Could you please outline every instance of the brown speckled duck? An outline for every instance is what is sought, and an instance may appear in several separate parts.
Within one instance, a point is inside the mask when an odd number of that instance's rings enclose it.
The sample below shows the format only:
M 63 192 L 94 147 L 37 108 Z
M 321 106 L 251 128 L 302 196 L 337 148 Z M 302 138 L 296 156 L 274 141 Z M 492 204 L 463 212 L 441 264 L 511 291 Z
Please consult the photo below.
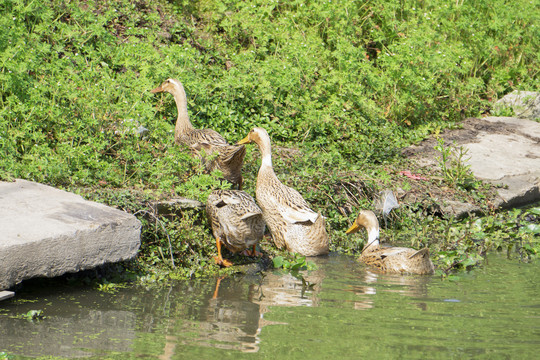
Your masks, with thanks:
M 208 196 L 206 207 L 207 214 L 211 224 L 218 251 L 218 255 L 215 259 L 217 264 L 227 267 L 233 264 L 229 261 L 223 258 L 221 252 L 221 244 L 225 245 L 227 249 L 234 253 L 248 249 L 252 248 L 251 252 L 248 250 L 247 255 L 253 256 L 261 254 L 256 252 L 256 245 L 263 238 L 265 227 L 265 223 L 261 209 L 257 205 L 252 197 L 244 191 L 238 190 L 215 190 Z
M 195 129 L 189 119 L 187 108 L 187 101 L 184 88 L 180 81 L 173 79 L 168 79 L 150 92 L 154 93 L 167 92 L 173 95 L 177 106 L 178 114 L 175 129 L 175 142 L 178 144 L 186 144 L 192 151 L 200 156 L 203 149 L 206 154 L 218 153 L 217 159 L 206 164 L 207 171 L 211 171 L 217 168 L 222 171 L 224 178 L 239 189 L 242 189 L 242 177 L 241 172 L 246 151 L 244 146 L 231 145 L 218 133 L 211 129 Z
M 298 191 L 282 184 L 275 174 L 272 165 L 270 137 L 265 129 L 256 127 L 242 140 L 237 144 L 245 144 L 254 142 L 258 145 L 261 152 L 262 160 L 257 178 L 256 191 L 256 199 L 262 210 L 264 218 L 272 235 L 272 240 L 278 248 L 285 248 L 289 251 L 298 253 L 307 256 L 315 256 L 329 253 L 329 241 L 322 215 L 312 210 Z
M 366 228 L 368 235 L 368 241 L 361 254 L 359 260 L 369 266 L 377 269 L 383 272 L 389 273 L 412 274 L 434 274 L 434 266 L 429 257 L 429 249 L 425 248 L 420 250 L 416 250 L 411 248 L 397 247 L 380 247 L 379 240 L 379 224 L 377 218 L 373 212 L 368 210 L 362 210 L 352 225 L 345 233 L 349 234 L 357 232 L 362 227 Z

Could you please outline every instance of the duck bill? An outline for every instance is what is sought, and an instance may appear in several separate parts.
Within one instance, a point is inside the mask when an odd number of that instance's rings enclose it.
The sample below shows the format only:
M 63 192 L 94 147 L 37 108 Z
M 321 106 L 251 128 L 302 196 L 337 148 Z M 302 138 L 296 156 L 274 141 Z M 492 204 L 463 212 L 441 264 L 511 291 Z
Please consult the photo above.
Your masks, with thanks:
M 238 145 L 242 145 L 251 143 L 251 140 L 249 138 L 249 133 L 245 138 L 241 140 L 236 143 Z
M 356 220 L 351 227 L 346 231 L 346 234 L 351 234 L 356 232 L 359 231 L 360 227 L 356 222 Z
M 158 93 L 163 92 L 162 86 L 161 85 L 155 88 L 150 91 L 152 93 Z

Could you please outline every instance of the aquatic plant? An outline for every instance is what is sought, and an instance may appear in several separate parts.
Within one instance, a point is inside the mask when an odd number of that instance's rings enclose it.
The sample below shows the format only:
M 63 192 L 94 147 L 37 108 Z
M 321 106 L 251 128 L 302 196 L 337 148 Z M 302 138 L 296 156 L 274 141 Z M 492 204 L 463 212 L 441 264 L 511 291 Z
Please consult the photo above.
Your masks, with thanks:
M 540 252 L 540 209 L 536 207 L 525 209 L 516 209 L 505 212 L 494 212 L 481 217 L 472 216 L 464 219 L 445 219 L 426 216 L 421 213 L 408 213 L 407 217 L 392 221 L 400 222 L 393 228 L 382 231 L 387 233 L 392 242 L 403 243 L 408 243 L 412 246 L 429 245 L 438 274 L 445 275 L 456 271 L 469 269 L 477 265 L 483 264 L 486 253 L 490 251 L 506 251 L 508 258 L 515 258 L 526 263 L 537 259 Z
M 41 320 L 45 318 L 44 314 L 42 310 L 31 310 L 26 313 L 21 315 L 21 317 L 30 321 Z
M 296 253 L 283 256 L 282 255 L 274 256 L 272 260 L 274 268 L 289 270 L 295 272 L 302 270 L 313 270 L 317 268 L 315 264 L 312 261 L 306 260 L 306 257 Z

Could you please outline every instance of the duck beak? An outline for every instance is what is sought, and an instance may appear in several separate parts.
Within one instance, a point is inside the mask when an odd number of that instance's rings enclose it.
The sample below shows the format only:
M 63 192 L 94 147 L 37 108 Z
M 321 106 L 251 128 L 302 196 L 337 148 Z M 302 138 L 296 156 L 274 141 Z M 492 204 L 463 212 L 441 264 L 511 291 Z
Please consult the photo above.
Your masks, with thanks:
M 158 93 L 163 92 L 162 86 L 161 85 L 155 88 L 150 91 L 152 93 Z
M 356 219 L 353 223 L 353 224 L 346 232 L 346 234 L 349 234 L 354 233 L 360 230 L 360 226 L 357 224 Z
M 248 144 L 252 142 L 251 141 L 249 138 L 249 133 L 245 138 L 237 142 L 237 146 L 238 145 Z

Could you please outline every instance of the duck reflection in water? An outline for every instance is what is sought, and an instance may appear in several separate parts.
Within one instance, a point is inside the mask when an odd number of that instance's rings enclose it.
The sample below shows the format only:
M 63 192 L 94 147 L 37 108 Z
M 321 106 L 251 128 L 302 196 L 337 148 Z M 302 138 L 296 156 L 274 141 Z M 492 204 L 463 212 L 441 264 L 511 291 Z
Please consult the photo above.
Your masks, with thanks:
M 168 336 L 165 347 L 160 359 L 170 359 L 175 353 L 174 349 L 178 343 L 199 345 L 246 352 L 258 352 L 260 340 L 259 336 L 263 327 L 269 325 L 286 325 L 286 323 L 275 322 L 266 320 L 265 314 L 271 311 L 272 306 L 284 306 L 288 307 L 303 306 L 313 307 L 320 305 L 317 295 L 321 289 L 320 285 L 324 276 L 322 270 L 316 270 L 304 275 L 304 280 L 289 273 L 268 272 L 263 275 L 249 276 L 233 276 L 217 278 L 214 290 L 208 293 L 206 305 L 201 307 L 193 320 L 186 321 L 182 319 L 180 333 L 187 333 L 196 334 L 192 337 L 180 339 L 174 336 Z
M 427 304 L 419 299 L 426 298 L 428 294 L 428 285 L 432 278 L 424 276 L 410 275 L 382 274 L 382 273 L 365 269 L 359 277 L 361 281 L 362 285 L 355 286 L 350 290 L 358 295 L 362 300 L 354 302 L 354 308 L 360 310 L 369 309 L 375 307 L 375 301 L 377 293 L 384 292 L 397 293 L 420 301 L 414 303 L 420 310 L 427 310 Z
M 216 278 L 215 287 L 200 298 L 201 303 L 189 311 L 189 316 L 179 319 L 171 320 L 170 329 L 170 334 L 179 334 L 178 336 L 168 335 L 162 354 L 158 359 L 167 360 L 177 356 L 176 349 L 177 344 L 214 347 L 219 349 L 234 350 L 245 352 L 258 352 L 259 335 L 261 324 L 259 305 L 252 303 L 249 299 L 257 284 L 238 280 L 233 277 L 227 278 Z

